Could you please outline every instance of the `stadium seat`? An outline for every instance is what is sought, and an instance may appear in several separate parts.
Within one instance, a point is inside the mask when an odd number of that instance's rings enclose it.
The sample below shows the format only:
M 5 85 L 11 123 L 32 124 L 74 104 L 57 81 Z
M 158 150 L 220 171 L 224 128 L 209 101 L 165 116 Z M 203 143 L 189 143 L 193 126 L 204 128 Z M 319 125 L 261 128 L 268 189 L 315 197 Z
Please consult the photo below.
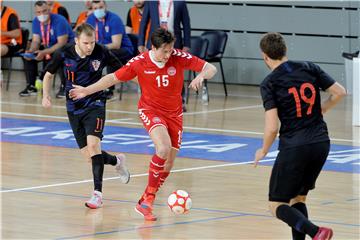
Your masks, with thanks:
M 222 64 L 222 60 L 225 49 L 227 43 L 227 39 L 228 37 L 226 32 L 222 31 L 206 31 L 200 36 L 203 38 L 208 40 L 209 44 L 205 60 L 208 62 L 218 62 L 220 65 L 223 83 L 225 94 L 226 97 L 227 95 L 227 91 L 225 78 Z

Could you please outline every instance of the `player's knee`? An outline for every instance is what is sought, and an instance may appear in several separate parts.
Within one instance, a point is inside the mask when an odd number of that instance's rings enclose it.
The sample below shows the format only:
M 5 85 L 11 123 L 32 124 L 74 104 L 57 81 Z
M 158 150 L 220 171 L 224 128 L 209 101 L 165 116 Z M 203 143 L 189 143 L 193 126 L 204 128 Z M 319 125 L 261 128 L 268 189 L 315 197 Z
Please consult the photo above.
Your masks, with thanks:
M 160 158 L 167 159 L 168 156 L 170 152 L 171 148 L 170 144 L 161 144 L 157 147 L 156 152 L 156 153 Z
M 285 203 L 278 202 L 274 202 L 270 201 L 269 204 L 269 209 L 271 213 L 274 217 L 278 217 L 276 215 L 276 211 L 279 206 L 285 204 Z
M 97 154 L 100 150 L 100 147 L 98 143 L 94 142 L 90 142 L 87 144 L 89 155 L 91 156 L 96 155 L 96 152 Z
M 306 195 L 299 195 L 295 197 L 296 198 L 291 199 L 290 204 L 291 206 L 295 204 L 300 202 L 305 203 L 306 201 Z

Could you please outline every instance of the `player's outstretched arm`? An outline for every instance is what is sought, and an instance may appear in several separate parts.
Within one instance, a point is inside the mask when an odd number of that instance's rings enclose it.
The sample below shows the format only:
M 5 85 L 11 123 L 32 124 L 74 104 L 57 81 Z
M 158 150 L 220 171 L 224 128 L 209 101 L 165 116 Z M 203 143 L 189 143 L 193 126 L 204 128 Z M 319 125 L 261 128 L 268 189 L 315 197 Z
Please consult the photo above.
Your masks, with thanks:
M 73 85 L 74 88 L 70 90 L 69 95 L 69 97 L 75 100 L 79 99 L 92 94 L 99 91 L 104 90 L 120 82 L 115 78 L 113 73 L 106 75 L 100 79 L 100 80 L 93 84 L 86 87 L 84 87 L 77 85 Z
M 43 91 L 42 106 L 46 108 L 52 107 L 51 106 L 51 101 L 50 92 L 51 84 L 53 80 L 54 75 L 49 72 L 46 72 L 43 79 Z
M 202 83 L 204 80 L 205 79 L 210 79 L 216 74 L 217 70 L 215 66 L 214 65 L 207 62 L 201 72 L 197 75 L 195 79 L 193 79 L 189 86 L 189 88 L 191 88 L 197 91 L 201 88 Z
M 327 112 L 328 110 L 334 106 L 346 95 L 346 91 L 344 87 L 338 83 L 336 81 L 334 84 L 327 89 L 326 88 L 326 92 L 330 93 L 330 95 L 327 100 L 324 101 L 321 106 L 323 114 Z

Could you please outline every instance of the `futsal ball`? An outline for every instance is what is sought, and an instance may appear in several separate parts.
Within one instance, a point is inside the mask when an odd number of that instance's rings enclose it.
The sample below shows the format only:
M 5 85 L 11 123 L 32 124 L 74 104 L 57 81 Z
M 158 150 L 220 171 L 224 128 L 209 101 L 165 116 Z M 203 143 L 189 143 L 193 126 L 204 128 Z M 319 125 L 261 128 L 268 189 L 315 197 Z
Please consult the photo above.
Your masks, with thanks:
M 189 194 L 186 191 L 182 190 L 178 190 L 174 192 L 168 197 L 168 205 L 172 212 L 176 214 L 182 214 L 186 213 L 190 210 L 192 205 L 192 201 Z

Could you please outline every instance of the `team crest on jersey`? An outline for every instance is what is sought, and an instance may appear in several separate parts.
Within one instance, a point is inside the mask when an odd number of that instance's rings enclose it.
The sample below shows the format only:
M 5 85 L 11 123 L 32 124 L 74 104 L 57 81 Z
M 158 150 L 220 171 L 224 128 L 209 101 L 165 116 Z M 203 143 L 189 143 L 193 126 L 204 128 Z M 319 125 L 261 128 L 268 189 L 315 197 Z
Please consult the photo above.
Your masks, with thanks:
M 91 63 L 95 71 L 97 71 L 99 69 L 101 62 L 98 60 L 93 60 Z
M 160 123 L 161 121 L 159 117 L 154 117 L 152 120 L 152 122 L 156 123 Z
M 176 74 L 176 68 L 172 66 L 168 68 L 167 71 L 168 75 L 173 76 Z

